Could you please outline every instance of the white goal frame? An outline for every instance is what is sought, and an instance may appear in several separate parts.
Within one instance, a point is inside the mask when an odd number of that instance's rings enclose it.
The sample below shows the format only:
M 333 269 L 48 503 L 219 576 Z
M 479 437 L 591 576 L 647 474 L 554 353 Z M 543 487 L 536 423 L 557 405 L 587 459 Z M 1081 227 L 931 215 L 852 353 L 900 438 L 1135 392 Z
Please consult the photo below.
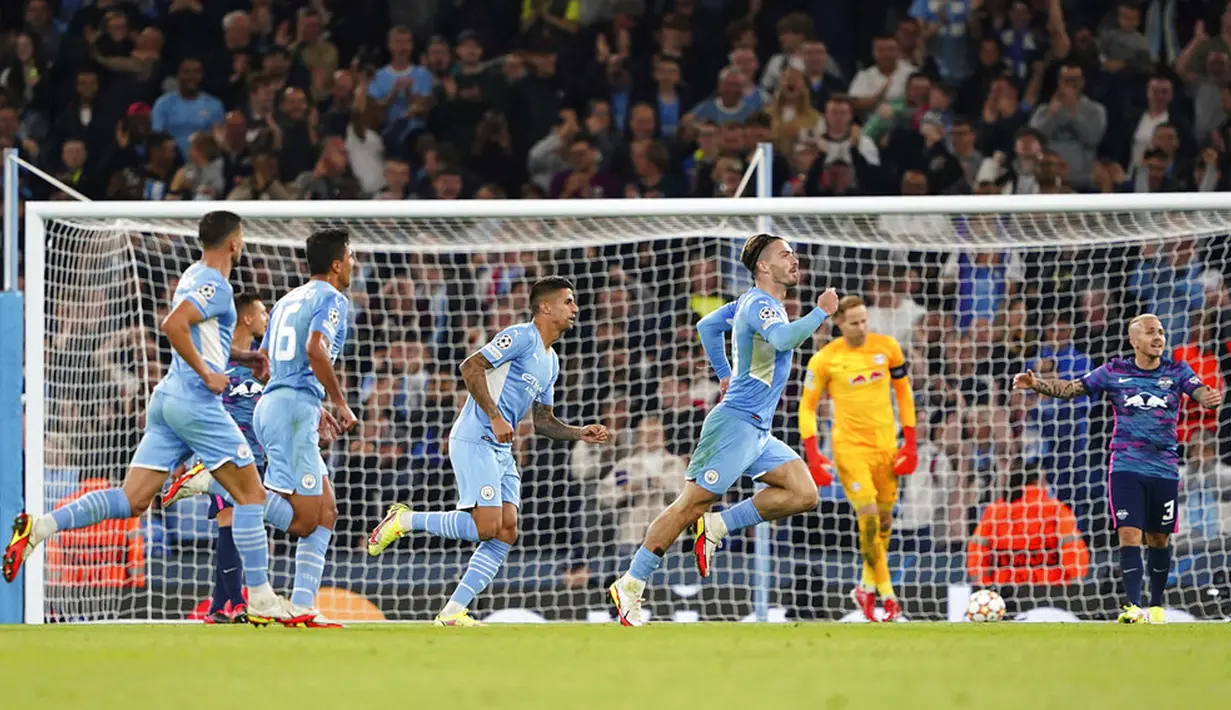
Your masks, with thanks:
M 1032 214 L 1231 211 L 1231 197 L 1221 193 L 1151 193 L 1147 194 L 996 195 L 972 196 L 697 199 L 585 200 L 346 201 L 156 202 L 30 202 L 25 205 L 25 325 L 26 403 L 24 508 L 34 514 L 44 513 L 44 400 L 39 394 L 45 390 L 46 222 L 55 219 L 110 219 L 135 223 L 147 219 L 195 219 L 212 210 L 225 209 L 249 219 L 310 219 L 579 218 L 693 217 L 756 218 L 760 229 L 771 232 L 773 217 L 806 214 L 816 216 L 891 215 Z M 27 624 L 44 624 L 44 548 L 40 547 L 25 564 L 24 619 Z M 1016 245 L 979 242 L 981 249 Z M 768 572 L 767 556 L 757 568 Z

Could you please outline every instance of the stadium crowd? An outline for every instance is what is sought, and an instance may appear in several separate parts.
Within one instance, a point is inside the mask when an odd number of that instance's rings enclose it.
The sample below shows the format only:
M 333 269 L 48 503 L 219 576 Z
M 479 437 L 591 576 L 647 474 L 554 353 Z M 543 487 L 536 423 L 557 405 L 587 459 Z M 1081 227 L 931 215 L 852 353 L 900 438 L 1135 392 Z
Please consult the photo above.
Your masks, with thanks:
M 92 200 L 617 198 L 733 196 L 758 141 L 773 142 L 776 194 L 798 196 L 1200 191 L 1227 190 L 1231 174 L 1231 14 L 1220 2 L 1069 0 L 472 0 L 400 1 L 0 0 L 0 147 L 12 147 Z M 677 492 L 692 442 L 719 392 L 690 326 L 741 289 L 722 243 L 701 239 L 685 243 L 639 242 L 617 247 L 435 256 L 372 252 L 354 286 L 356 345 L 345 357 L 346 382 L 362 424 L 332 450 L 341 509 L 340 540 L 352 549 L 393 499 L 438 509 L 452 502 L 443 439 L 464 393 L 455 366 L 500 328 L 523 317 L 530 278 L 556 272 L 576 281 L 584 322 L 561 346 L 563 372 L 556 400 L 565 420 L 597 418 L 621 434 L 612 448 L 534 440 L 524 422 L 517 449 L 526 487 L 525 545 L 573 550 L 567 581 L 579 584 L 637 540 L 650 517 Z M 1125 314 L 1159 313 L 1180 356 L 1219 389 L 1231 371 L 1231 310 L 1224 239 L 1193 239 L 1109 248 L 947 253 L 800 246 L 810 283 L 792 303 L 797 312 L 823 284 L 865 296 L 875 330 L 896 336 L 908 354 L 920 417 L 920 471 L 906 485 L 897 528 L 916 550 L 964 550 L 985 505 L 1021 497 L 1021 462 L 1037 462 L 1052 496 L 1069 506 L 1091 546 L 1106 544 L 1104 444 L 1112 422 L 1097 401 L 1045 402 L 1007 391 L 1011 373 L 1024 369 L 1072 379 L 1123 349 Z M 48 352 L 69 353 L 54 419 L 50 465 L 78 469 L 75 450 L 90 452 L 92 475 L 118 475 L 139 433 L 141 383 L 155 383 L 170 352 L 152 327 L 190 253 L 181 241 L 144 234 L 147 321 L 119 333 L 101 332 L 103 303 L 64 283 Z M 1186 495 L 1211 510 L 1194 536 L 1231 532 L 1231 476 L 1218 457 L 1227 423 L 1197 415 L 1185 419 Z M 256 245 L 236 278 L 271 303 L 302 275 L 291 253 Z M 842 517 L 830 515 L 782 525 L 780 539 L 829 545 Z M 80 371 L 103 372 L 111 394 L 82 409 Z M 776 423 L 794 446 L 798 383 L 792 386 Z M 65 199 L 33 176 L 21 178 L 23 198 Z M 894 221 L 881 226 L 905 244 L 928 224 Z M 101 440 L 116 459 L 102 463 L 87 442 Z M 1006 224 L 974 221 L 962 228 L 1010 231 Z M 846 512 L 832 493 L 822 507 Z

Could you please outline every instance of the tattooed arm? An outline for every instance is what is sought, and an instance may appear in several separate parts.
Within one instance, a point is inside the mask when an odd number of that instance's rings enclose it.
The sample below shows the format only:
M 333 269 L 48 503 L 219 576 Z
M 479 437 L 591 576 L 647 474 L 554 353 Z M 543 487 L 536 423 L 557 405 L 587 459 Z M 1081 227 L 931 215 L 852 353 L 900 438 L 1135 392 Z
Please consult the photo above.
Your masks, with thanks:
M 1015 375 L 1013 381 L 1013 390 L 1030 389 L 1042 395 L 1066 400 L 1073 399 L 1088 394 L 1085 383 L 1081 380 L 1042 379 L 1036 376 L 1030 369 L 1028 372 Z
M 553 407 L 537 402 L 533 406 L 532 411 L 533 421 L 536 433 L 551 439 L 574 441 L 579 439 L 591 443 L 607 443 L 609 436 L 609 431 L 601 425 L 571 426 L 565 424 L 555 417 Z

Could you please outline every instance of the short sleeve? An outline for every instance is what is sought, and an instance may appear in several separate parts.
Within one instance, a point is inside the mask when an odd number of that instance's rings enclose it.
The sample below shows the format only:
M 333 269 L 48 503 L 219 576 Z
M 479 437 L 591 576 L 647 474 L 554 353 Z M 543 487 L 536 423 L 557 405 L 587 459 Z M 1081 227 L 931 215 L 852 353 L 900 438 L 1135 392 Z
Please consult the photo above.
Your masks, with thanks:
M 1192 397 L 1196 391 L 1205 385 L 1204 381 L 1195 372 L 1189 363 L 1185 362 L 1178 362 L 1178 375 L 1180 382 L 1180 388 L 1187 396 Z
M 1101 395 L 1106 391 L 1108 379 L 1106 369 L 1108 365 L 1104 364 L 1083 376 L 1081 380 L 1086 389 L 1087 393 L 1091 396 Z
M 416 96 L 431 96 L 433 93 L 433 79 L 430 71 L 422 67 L 417 67 L 413 77 L 412 93 Z
M 309 327 L 309 333 L 318 332 L 327 337 L 332 345 L 340 334 L 344 334 L 348 313 L 346 298 L 339 293 L 332 293 L 323 298 L 318 299 Z
M 382 102 L 388 99 L 393 89 L 393 83 L 392 75 L 383 68 L 376 73 L 368 87 L 368 97 Z
M 541 404 L 548 407 L 554 406 L 554 387 L 559 375 L 559 362 L 558 357 L 553 357 L 553 372 L 549 382 L 540 394 L 537 401 Z
M 186 295 L 186 299 L 192 302 L 201 314 L 203 320 L 215 318 L 223 314 L 232 307 L 232 290 L 229 283 L 218 274 L 210 272 L 202 272 L 192 291 Z
M 746 325 L 766 339 L 777 329 L 787 326 L 787 319 L 780 305 L 768 298 L 763 297 L 756 300 L 746 311 L 744 317 Z
M 888 363 L 892 379 L 899 379 L 908 376 L 908 369 L 906 359 L 899 343 L 895 338 L 888 337 L 887 350 Z
M 485 346 L 479 350 L 493 367 L 497 367 L 526 353 L 533 345 L 533 339 L 521 328 L 517 326 L 512 326 L 501 331 Z
M 828 383 L 828 359 L 826 355 L 826 350 L 822 349 L 811 357 L 807 363 L 804 384 L 804 396 L 812 395 L 818 397 L 822 394 Z

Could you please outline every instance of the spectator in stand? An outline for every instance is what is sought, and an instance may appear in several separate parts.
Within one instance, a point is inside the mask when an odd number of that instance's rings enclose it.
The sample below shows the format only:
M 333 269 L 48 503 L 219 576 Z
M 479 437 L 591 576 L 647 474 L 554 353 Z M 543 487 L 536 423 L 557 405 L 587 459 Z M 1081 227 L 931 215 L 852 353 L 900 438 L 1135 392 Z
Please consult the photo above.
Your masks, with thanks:
M 806 13 L 795 12 L 782 17 L 778 22 L 776 28 L 779 44 L 779 52 L 773 55 L 767 63 L 759 85 L 767 95 L 777 95 L 779 81 L 783 72 L 788 66 L 795 65 L 797 69 L 803 69 L 803 60 L 801 56 L 805 43 L 813 39 L 814 31 L 814 22 Z
M 905 349 L 910 349 L 916 327 L 928 310 L 911 298 L 909 291 L 911 279 L 909 273 L 904 269 L 893 270 L 889 267 L 883 267 L 870 277 L 865 288 L 867 303 L 868 331 L 892 336 Z
M 773 140 L 778 154 L 789 155 L 796 145 L 801 142 L 815 142 L 822 129 L 823 123 L 821 115 L 812 105 L 803 74 L 795 65 L 788 65 L 781 71 L 777 92 L 769 108 L 769 113 L 772 119 Z
M 857 114 L 863 116 L 876 110 L 883 102 L 901 99 L 905 96 L 908 79 L 918 71 L 917 67 L 901 57 L 899 45 L 893 37 L 884 36 L 875 38 L 873 45 L 874 64 L 857 73 L 851 83 L 849 92 Z
M 809 180 L 809 195 L 818 194 L 819 177 L 830 163 L 840 161 L 854 168 L 854 187 L 866 194 L 875 194 L 881 187 L 880 154 L 874 142 L 863 134 L 860 126 L 854 122 L 853 105 L 850 99 L 843 97 L 834 97 L 826 105 L 824 115 L 824 128 L 816 142 L 819 149 L 818 159 L 813 163 L 811 176 Z
M 368 87 L 367 95 L 385 108 L 386 122 L 399 123 L 401 142 L 405 142 L 408 137 L 426 128 L 426 118 L 432 105 L 433 87 L 433 77 L 426 68 L 412 63 L 414 44 L 413 36 L 410 30 L 402 25 L 390 29 L 387 36 L 390 62 L 376 73 Z
M 319 119 L 315 106 L 310 108 L 305 92 L 297 87 L 289 87 L 282 93 L 279 118 L 269 123 L 272 145 L 280 153 L 280 177 L 284 183 L 296 182 L 302 174 L 312 171 L 317 160 L 321 138 L 318 131 Z
M 224 171 L 225 167 L 217 141 L 211 133 L 196 133 L 191 137 L 187 163 L 177 171 L 173 177 L 169 190 L 168 199 L 203 200 L 223 199 L 227 194 Z
M 676 198 L 686 196 L 686 191 L 681 181 L 674 175 L 669 173 L 670 167 L 670 156 L 666 147 L 659 141 L 646 140 L 635 143 L 631 148 L 633 169 L 635 177 L 626 184 L 625 196 L 630 198 L 645 197 Z
M 970 39 L 977 39 L 982 30 L 978 15 L 972 12 L 982 4 L 982 0 L 913 0 L 909 12 L 911 17 L 922 23 L 922 36 L 929 54 L 935 58 L 938 66 L 940 79 L 951 85 L 958 86 L 972 75 Z
M 736 67 L 727 67 L 720 72 L 718 80 L 718 91 L 715 96 L 698 104 L 683 119 L 684 127 L 692 131 L 699 122 L 710 121 L 720 126 L 731 123 L 742 124 L 751 115 L 760 108 L 759 96 L 751 98 L 744 94 L 747 80 Z
M 1027 466 L 1023 471 L 1020 467 L 1009 476 L 1009 494 L 986 508 L 967 547 L 968 570 L 972 583 L 979 585 L 1062 585 L 1082 581 L 1088 572 L 1090 554 L 1073 510 L 1049 494 L 1037 467 Z
M 155 132 L 149 135 L 146 150 L 147 160 L 144 166 L 130 166 L 113 175 L 108 186 L 107 195 L 112 199 L 157 201 L 166 199 L 175 170 L 177 149 L 175 140 L 169 133 Z
M 1038 130 L 1050 149 L 1058 153 L 1068 165 L 1074 186 L 1083 188 L 1090 185 L 1096 149 L 1103 138 L 1107 125 L 1107 111 L 1101 104 L 1081 94 L 1084 84 L 1081 65 L 1069 63 L 1060 68 L 1058 86 L 1049 103 L 1037 108 L 1031 119 L 1030 126 Z
M 398 159 L 389 159 L 385 161 L 384 172 L 384 186 L 374 195 L 374 199 L 407 199 L 410 193 L 410 167 L 405 161 Z
M 568 146 L 568 157 L 569 169 L 556 174 L 551 181 L 550 192 L 551 197 L 564 199 L 618 197 L 622 195 L 622 191 L 614 177 L 610 174 L 600 170 L 598 165 L 599 153 L 595 140 L 587 134 L 579 133 L 573 137 Z
M 212 131 L 215 125 L 222 122 L 225 116 L 223 105 L 219 99 L 202 91 L 203 65 L 199 59 L 187 58 L 180 63 L 178 71 L 178 89 L 163 95 L 154 103 L 152 114 L 152 127 L 154 131 L 167 132 L 174 138 L 181 153 L 186 155 L 189 147 L 189 140 L 193 134 L 202 131 Z
M 831 58 L 824 43 L 816 40 L 809 40 L 802 45 L 801 56 L 803 64 L 802 69 L 805 81 L 810 93 L 813 107 L 822 111 L 832 96 L 844 93 L 847 89 L 847 84 L 836 64 Z
M 290 45 L 291 59 L 306 68 L 310 77 L 310 91 L 313 102 L 318 102 L 330 95 L 331 80 L 339 65 L 339 54 L 337 48 L 323 33 L 323 17 L 319 10 L 312 8 L 301 8 L 297 12 L 295 26 L 295 41 Z
M 256 151 L 252 158 L 252 174 L 240 179 L 227 196 L 227 200 L 289 200 L 298 199 L 299 195 L 296 189 L 289 187 L 280 180 L 277 154 L 269 149 Z

